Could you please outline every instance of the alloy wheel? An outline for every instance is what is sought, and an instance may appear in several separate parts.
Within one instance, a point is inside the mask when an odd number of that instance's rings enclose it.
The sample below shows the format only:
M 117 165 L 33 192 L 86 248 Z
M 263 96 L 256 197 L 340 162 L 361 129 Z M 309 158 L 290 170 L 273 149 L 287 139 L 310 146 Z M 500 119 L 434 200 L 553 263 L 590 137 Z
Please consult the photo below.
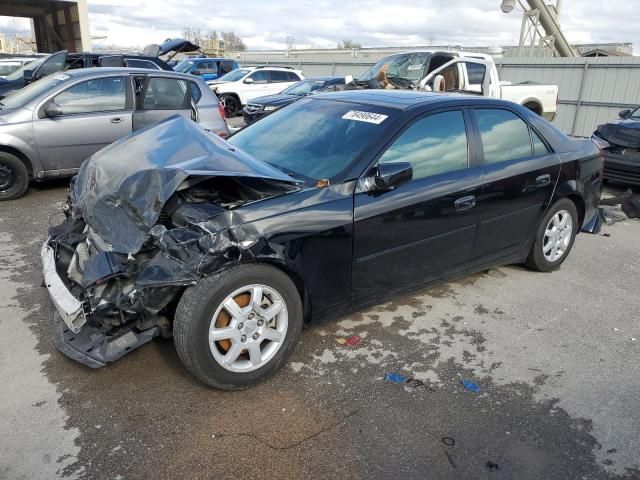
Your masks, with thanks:
M 559 210 L 550 220 L 545 230 L 543 245 L 543 253 L 546 260 L 553 263 L 562 258 L 570 245 L 573 231 L 573 219 L 570 212 L 566 210 Z
M 265 285 L 253 284 L 238 289 L 228 295 L 215 311 L 210 324 L 209 333 L 209 346 L 215 361 L 226 370 L 240 373 L 253 371 L 267 364 L 275 355 L 282 346 L 286 336 L 288 324 L 288 314 L 285 302 L 281 294 L 274 289 Z

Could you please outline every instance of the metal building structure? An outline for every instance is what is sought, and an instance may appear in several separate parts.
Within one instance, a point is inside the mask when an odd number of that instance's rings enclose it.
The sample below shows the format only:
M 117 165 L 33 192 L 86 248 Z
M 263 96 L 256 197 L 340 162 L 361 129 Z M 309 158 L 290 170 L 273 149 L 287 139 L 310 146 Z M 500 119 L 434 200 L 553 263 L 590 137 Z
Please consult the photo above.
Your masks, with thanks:
M 0 16 L 31 18 L 37 51 L 44 53 L 50 53 L 61 50 L 67 50 L 71 52 L 87 51 L 91 49 L 91 41 L 86 0 L 0 0 Z

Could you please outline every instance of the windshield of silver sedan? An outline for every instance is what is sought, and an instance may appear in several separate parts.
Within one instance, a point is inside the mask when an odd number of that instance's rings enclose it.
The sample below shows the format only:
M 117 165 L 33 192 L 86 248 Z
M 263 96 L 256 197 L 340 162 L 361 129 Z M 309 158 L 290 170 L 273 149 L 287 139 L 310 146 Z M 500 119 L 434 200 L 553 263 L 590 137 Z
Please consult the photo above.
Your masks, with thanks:
M 315 185 L 321 180 L 333 181 L 342 175 L 382 132 L 393 114 L 391 110 L 366 105 L 335 101 L 303 99 L 262 119 L 232 136 L 228 142 L 256 158 L 263 161 L 310 186 Z

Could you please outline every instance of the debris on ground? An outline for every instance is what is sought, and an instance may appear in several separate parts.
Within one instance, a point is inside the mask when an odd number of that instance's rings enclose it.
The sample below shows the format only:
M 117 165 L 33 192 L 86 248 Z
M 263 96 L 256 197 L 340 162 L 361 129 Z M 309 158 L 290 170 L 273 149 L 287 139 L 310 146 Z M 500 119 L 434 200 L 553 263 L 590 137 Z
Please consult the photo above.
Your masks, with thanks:
M 462 380 L 461 383 L 466 389 L 475 393 L 479 393 L 480 391 L 480 386 L 473 382 L 469 380 Z
M 341 345 L 343 345 L 349 347 L 357 347 L 361 345 L 363 338 L 358 335 L 352 335 L 347 338 L 340 338 L 336 339 L 336 342 Z
M 385 376 L 385 380 L 392 383 L 396 383 L 403 384 L 407 382 L 408 378 L 408 377 L 405 376 L 400 374 L 394 373 L 387 373 Z
M 453 438 L 449 437 L 443 437 L 442 440 L 442 442 L 446 445 L 451 447 L 455 445 L 455 441 Z

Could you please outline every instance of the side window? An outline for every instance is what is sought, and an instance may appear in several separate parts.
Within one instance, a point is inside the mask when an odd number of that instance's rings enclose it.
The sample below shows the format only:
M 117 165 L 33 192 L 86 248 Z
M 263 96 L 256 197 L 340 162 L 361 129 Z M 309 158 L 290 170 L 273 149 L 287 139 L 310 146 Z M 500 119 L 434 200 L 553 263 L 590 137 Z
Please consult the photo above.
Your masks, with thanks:
M 528 125 L 512 112 L 500 109 L 476 109 L 474 112 L 479 125 L 484 152 L 484 163 L 488 164 L 521 158 L 530 157 L 532 153 L 531 142 Z
M 149 79 L 143 102 L 143 109 L 148 110 L 182 110 L 190 108 L 190 100 L 192 93 L 185 80 L 169 78 L 151 77 Z
M 288 72 L 282 71 L 277 71 L 275 70 L 270 72 L 271 74 L 271 83 L 287 82 L 289 81 Z
M 301 80 L 297 74 L 293 72 L 287 72 L 286 71 L 288 80 L 286 81 L 293 82 L 297 82 Z
M 465 63 L 467 70 L 468 79 L 470 84 L 475 85 L 481 85 L 483 82 L 486 70 L 485 66 L 480 64 L 472 63 Z
M 418 120 L 398 137 L 382 156 L 378 162 L 410 162 L 413 167 L 413 178 L 416 179 L 467 168 L 468 164 L 468 145 L 464 119 L 462 111 L 449 111 L 428 116 Z
M 228 73 L 233 70 L 233 63 L 228 61 L 221 61 L 219 64 L 219 74 L 220 76 L 225 74 Z
M 537 134 L 537 133 L 530 128 L 531 133 L 531 137 L 533 142 L 534 156 L 544 155 L 550 153 L 548 148 L 545 144 Z
M 203 74 L 209 74 L 216 73 L 216 71 L 214 68 L 213 62 L 202 62 L 196 66 L 196 69 L 200 71 Z
M 189 82 L 190 84 L 191 91 L 191 95 L 195 103 L 197 104 L 200 100 L 202 96 L 202 93 L 198 85 L 194 82 Z
M 269 72 L 264 70 L 258 70 L 251 74 L 248 78 L 251 78 L 255 84 L 264 84 L 268 82 L 268 78 Z
M 59 54 L 55 54 L 51 56 L 46 60 L 44 62 L 36 72 L 34 72 L 37 76 L 37 78 L 41 78 L 50 74 L 62 71 L 65 66 L 65 62 L 66 54 L 61 53 Z
M 138 59 L 127 58 L 126 63 L 128 67 L 137 68 L 141 68 L 158 70 L 160 68 L 156 64 L 148 60 Z
M 85 81 L 77 84 L 60 93 L 53 99 L 62 109 L 63 115 L 87 113 L 107 111 L 117 111 L 126 109 L 127 100 L 127 77 L 108 77 Z

